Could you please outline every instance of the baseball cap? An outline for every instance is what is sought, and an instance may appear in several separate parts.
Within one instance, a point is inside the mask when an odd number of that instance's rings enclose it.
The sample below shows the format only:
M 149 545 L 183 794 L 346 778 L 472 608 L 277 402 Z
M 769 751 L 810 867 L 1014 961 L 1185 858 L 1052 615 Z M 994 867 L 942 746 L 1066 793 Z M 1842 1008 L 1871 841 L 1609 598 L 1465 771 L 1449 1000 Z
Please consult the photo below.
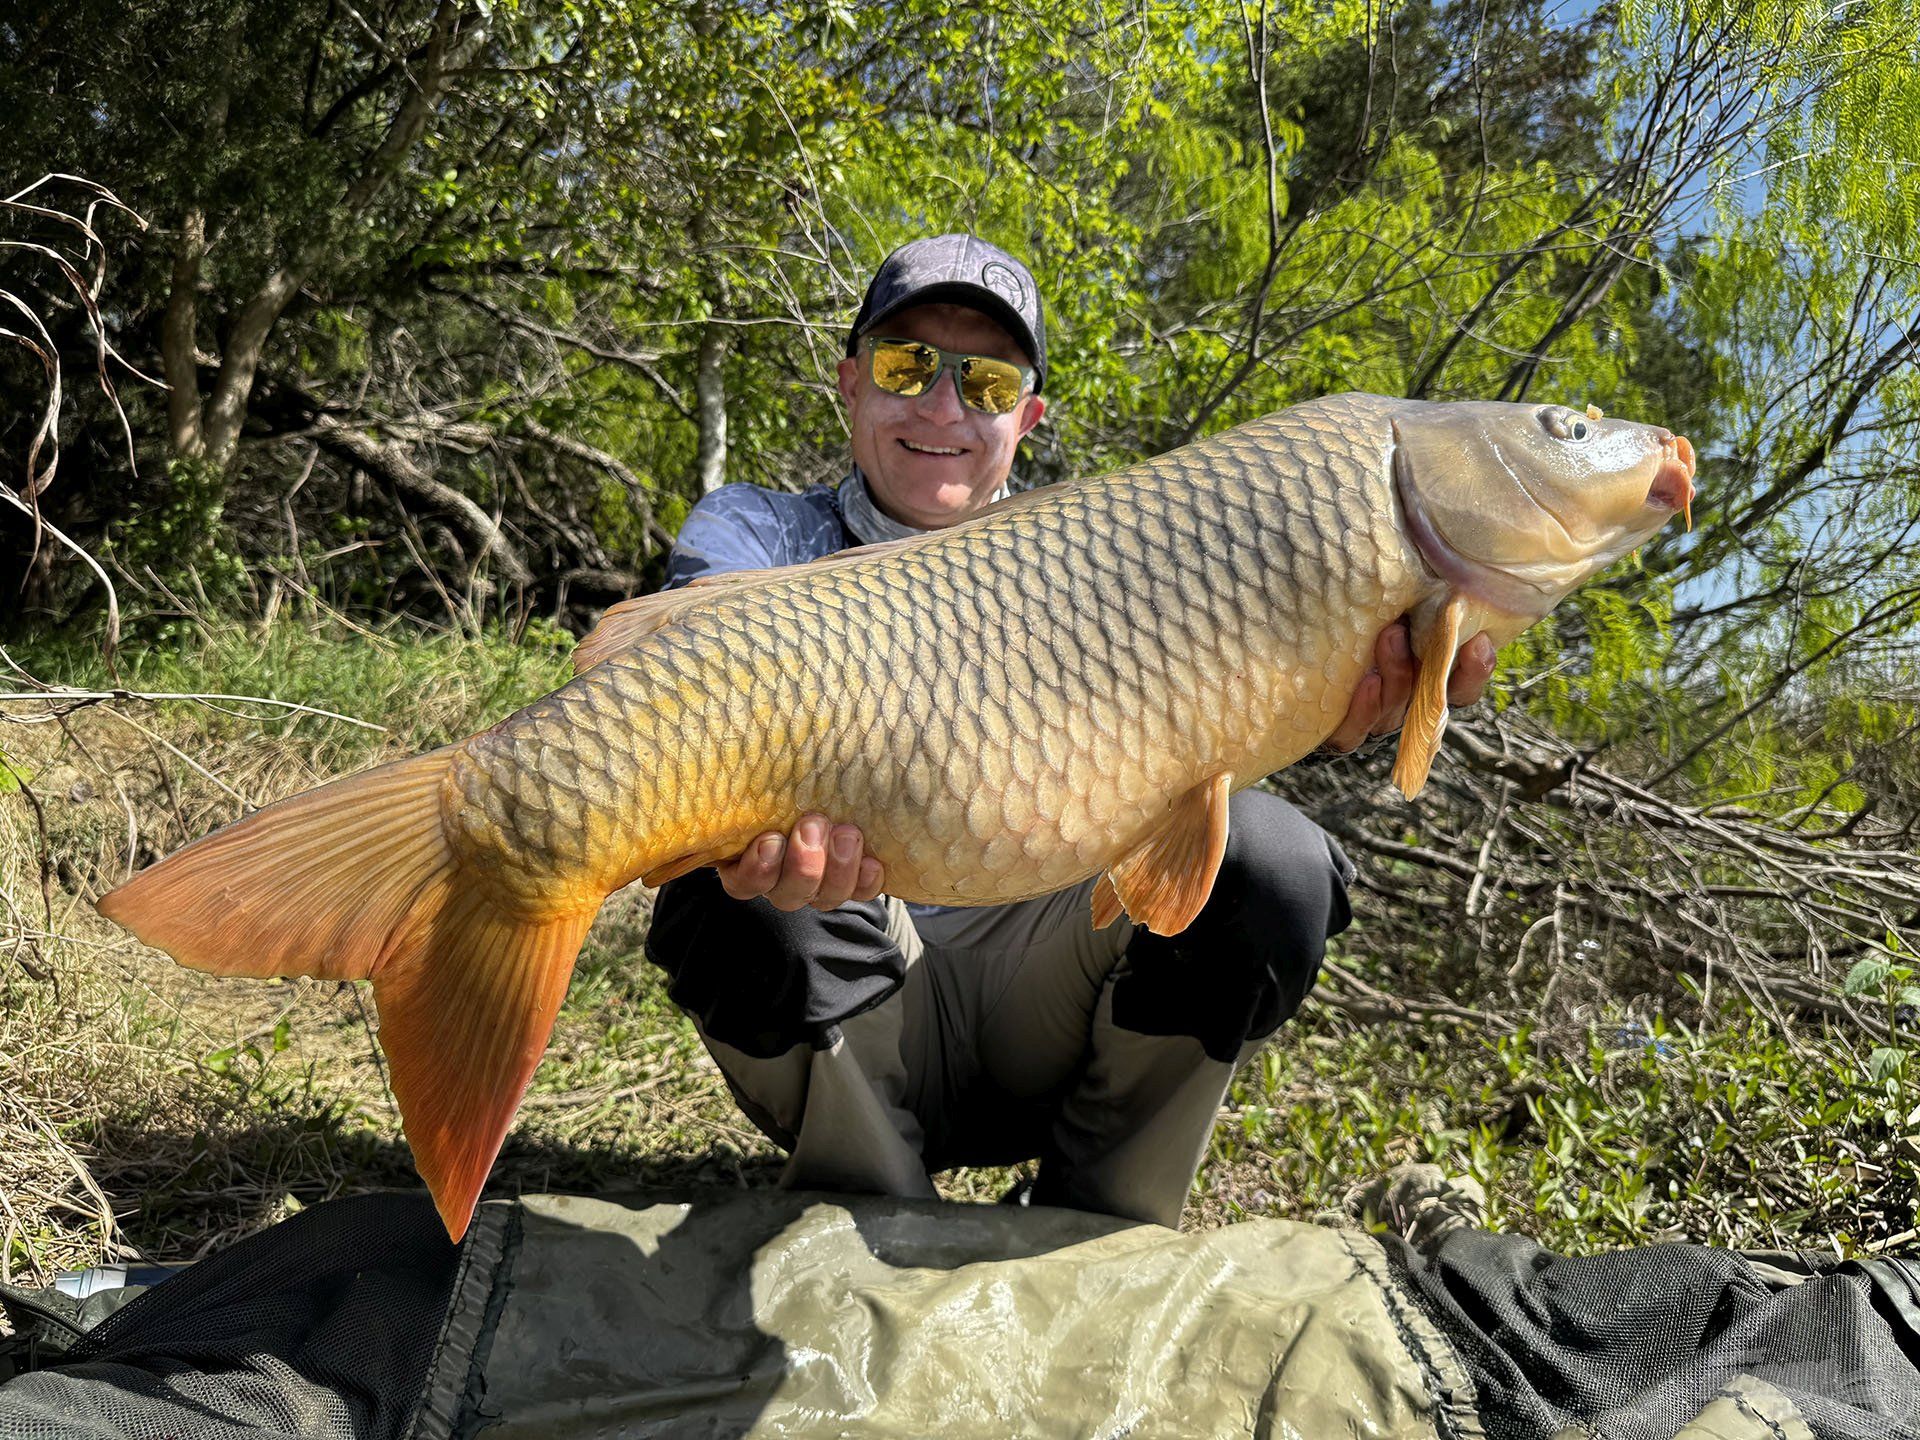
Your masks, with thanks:
M 1043 308 L 1037 284 L 1025 265 L 998 247 L 969 234 L 949 234 L 912 241 L 892 251 L 874 274 L 848 336 L 847 355 L 855 355 L 860 339 L 898 311 L 913 305 L 948 303 L 970 307 L 994 319 L 1021 345 L 1033 362 L 1036 394 L 1043 386 L 1047 371 Z

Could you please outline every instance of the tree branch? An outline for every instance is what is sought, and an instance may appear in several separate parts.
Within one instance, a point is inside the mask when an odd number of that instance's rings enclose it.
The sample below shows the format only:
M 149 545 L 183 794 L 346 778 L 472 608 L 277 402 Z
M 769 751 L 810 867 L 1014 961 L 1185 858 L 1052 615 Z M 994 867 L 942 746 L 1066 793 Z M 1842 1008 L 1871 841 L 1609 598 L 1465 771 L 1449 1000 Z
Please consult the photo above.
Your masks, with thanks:
M 480 543 L 481 552 L 493 554 L 510 580 L 523 585 L 533 583 L 531 570 L 492 517 L 469 497 L 427 473 L 399 446 L 384 442 L 329 415 L 319 415 L 312 425 L 311 436 L 321 448 L 354 464 L 395 487 L 454 515 L 468 533 Z
M 433 18 L 424 62 L 373 156 L 347 189 L 332 226 L 323 227 L 242 306 L 233 321 L 225 353 L 203 423 L 204 453 L 223 471 L 231 462 L 245 418 L 254 380 L 271 328 L 314 269 L 337 248 L 341 237 L 397 174 L 406 156 L 422 136 L 433 111 L 446 90 L 450 73 L 460 68 L 483 43 L 488 29 L 483 18 L 459 33 L 460 11 L 458 0 L 442 0 Z

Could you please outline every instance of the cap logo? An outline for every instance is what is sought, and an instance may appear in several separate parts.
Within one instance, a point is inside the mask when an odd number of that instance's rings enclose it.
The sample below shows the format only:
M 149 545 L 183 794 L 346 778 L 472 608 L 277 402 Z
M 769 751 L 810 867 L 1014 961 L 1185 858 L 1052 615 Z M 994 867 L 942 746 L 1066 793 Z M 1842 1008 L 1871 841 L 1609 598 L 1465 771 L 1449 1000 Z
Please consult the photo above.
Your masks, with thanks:
M 1004 300 L 1018 313 L 1024 315 L 1027 309 L 1027 288 L 1021 279 L 1006 265 L 996 261 L 989 263 L 982 268 L 980 275 L 981 284 Z

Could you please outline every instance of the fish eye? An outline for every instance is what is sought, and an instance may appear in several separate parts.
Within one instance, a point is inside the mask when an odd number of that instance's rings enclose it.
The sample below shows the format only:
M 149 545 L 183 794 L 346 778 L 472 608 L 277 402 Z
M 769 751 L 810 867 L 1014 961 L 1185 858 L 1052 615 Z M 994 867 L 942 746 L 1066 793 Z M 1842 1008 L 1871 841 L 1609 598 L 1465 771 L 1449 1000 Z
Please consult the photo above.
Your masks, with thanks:
M 1595 431 L 1588 418 L 1568 409 L 1555 407 L 1541 411 L 1540 419 L 1544 429 L 1553 437 L 1562 440 L 1580 442 L 1587 440 Z

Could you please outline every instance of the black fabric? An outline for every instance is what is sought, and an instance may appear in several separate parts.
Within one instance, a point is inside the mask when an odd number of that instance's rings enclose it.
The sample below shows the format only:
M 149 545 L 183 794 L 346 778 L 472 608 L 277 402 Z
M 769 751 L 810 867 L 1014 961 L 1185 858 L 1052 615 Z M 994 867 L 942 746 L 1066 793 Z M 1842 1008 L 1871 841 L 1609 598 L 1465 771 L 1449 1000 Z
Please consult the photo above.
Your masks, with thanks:
M 1481 1418 L 1491 1440 L 1545 1440 L 1570 1424 L 1584 1426 L 1609 1440 L 1665 1440 L 1707 1406 L 1727 1383 L 1747 1375 L 1788 1395 L 1820 1440 L 1908 1440 L 1920 1432 L 1920 1369 L 1883 1313 L 1887 1297 L 1861 1266 L 1839 1266 L 1775 1291 L 1736 1253 L 1687 1245 L 1665 1245 L 1584 1258 L 1558 1257 L 1523 1237 L 1463 1229 L 1449 1233 L 1424 1256 L 1397 1240 L 1387 1240 L 1396 1277 L 1451 1340 L 1476 1380 Z
M 1850 1262 L 1838 1268 L 1841 1273 L 1860 1273 L 1872 1283 L 1876 1307 L 1894 1338 L 1911 1362 L 1920 1367 L 1920 1258 L 1887 1257 L 1861 1262 Z
M 1141 928 L 1129 945 L 1112 993 L 1114 1024 L 1143 1035 L 1188 1035 L 1199 1039 L 1212 1059 L 1233 1063 L 1246 1041 L 1266 1037 L 1297 1010 L 1317 976 L 1328 939 L 1348 928 L 1352 915 L 1346 888 L 1355 870 L 1337 842 L 1283 798 L 1250 788 L 1229 800 L 1229 840 L 1212 893 L 1194 922 L 1178 936 L 1162 937 Z
M 70 1351 L 60 1365 L 0 1384 L 0 1440 L 273 1440 L 400 1440 L 423 1393 L 460 1258 L 426 1195 L 371 1195 L 319 1205 L 181 1272 L 109 1317 Z
M 904 955 L 886 934 L 886 906 L 879 900 L 852 903 L 824 913 L 810 908 L 785 913 L 763 898 L 742 902 L 727 896 L 714 869 L 701 868 L 660 888 L 645 945 L 646 956 L 669 974 L 669 998 L 699 1020 L 707 1035 L 757 1058 L 773 1058 L 800 1044 L 830 1045 L 838 1023 L 875 1006 L 901 987 L 907 967 Z

